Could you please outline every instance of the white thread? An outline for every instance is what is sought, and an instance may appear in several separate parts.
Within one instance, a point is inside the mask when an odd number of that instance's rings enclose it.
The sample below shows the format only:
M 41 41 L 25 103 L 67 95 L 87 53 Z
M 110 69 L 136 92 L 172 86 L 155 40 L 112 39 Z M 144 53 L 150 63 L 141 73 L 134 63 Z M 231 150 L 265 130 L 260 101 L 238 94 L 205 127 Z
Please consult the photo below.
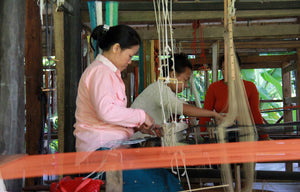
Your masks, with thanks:
M 162 93 L 163 93 L 163 86 L 167 86 L 168 83 L 176 83 L 176 97 L 178 92 L 178 80 L 170 80 L 169 59 L 166 59 L 171 53 L 171 59 L 173 63 L 172 70 L 174 79 L 176 79 L 175 63 L 174 58 L 174 53 L 172 19 L 172 1 L 164 0 L 153 0 L 154 10 L 158 36 L 159 42 L 159 65 L 160 77 L 164 77 L 163 80 L 158 80 L 161 107 L 164 120 L 164 124 L 162 126 L 164 134 L 162 138 L 162 146 L 173 146 L 178 145 L 176 136 L 177 130 L 175 132 L 175 129 L 180 126 L 177 123 L 177 102 L 174 110 L 175 118 L 172 117 L 173 112 L 171 103 L 169 102 L 167 106 L 168 114 L 171 114 L 171 123 L 167 123 L 167 118 L 164 109 Z M 173 158 L 171 164 L 172 172 L 178 173 L 178 178 L 180 181 L 180 176 L 178 167 L 177 154 L 174 154 L 176 162 L 177 172 L 173 168 Z M 185 155 L 181 154 L 181 158 L 183 162 L 185 171 L 182 176 L 186 175 L 188 184 L 190 189 L 191 189 L 187 172 L 186 171 L 184 156 Z M 170 36 L 171 46 L 167 43 Z M 166 95 L 167 101 L 170 101 L 169 96 L 170 95 Z M 184 84 L 182 84 L 182 91 L 184 88 Z M 170 11 L 168 11 L 169 7 L 168 8 L 170 2 Z M 160 60 L 162 56 L 164 59 Z M 183 110 L 181 113 L 183 116 Z

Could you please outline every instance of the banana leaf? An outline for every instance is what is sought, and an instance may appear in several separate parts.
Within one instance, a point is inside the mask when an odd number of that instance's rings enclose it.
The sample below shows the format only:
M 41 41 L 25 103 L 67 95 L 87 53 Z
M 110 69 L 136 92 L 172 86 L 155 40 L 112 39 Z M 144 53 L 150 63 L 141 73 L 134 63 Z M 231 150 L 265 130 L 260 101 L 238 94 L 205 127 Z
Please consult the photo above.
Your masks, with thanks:
M 282 99 L 282 86 L 280 82 L 273 77 L 267 72 L 263 72 L 262 74 L 261 72 L 261 75 L 265 81 L 269 82 L 270 83 L 276 88 L 277 92 L 281 99 Z

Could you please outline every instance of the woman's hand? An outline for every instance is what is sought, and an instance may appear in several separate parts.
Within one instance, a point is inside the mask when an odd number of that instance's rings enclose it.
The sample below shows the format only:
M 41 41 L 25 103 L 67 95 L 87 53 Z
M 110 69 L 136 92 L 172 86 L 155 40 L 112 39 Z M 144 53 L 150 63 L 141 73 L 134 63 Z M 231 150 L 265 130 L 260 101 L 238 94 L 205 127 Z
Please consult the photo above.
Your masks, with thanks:
M 145 121 L 141 126 L 136 129 L 135 130 L 135 131 L 139 131 L 145 134 L 147 134 L 160 137 L 162 136 L 162 133 L 160 125 L 156 125 L 153 118 L 148 114 L 146 112 L 146 117 Z
M 154 122 L 155 123 L 153 118 L 147 113 L 144 114 L 146 114 L 145 118 L 145 122 L 139 127 L 136 128 L 135 131 L 139 131 L 145 134 L 155 135 L 154 131 L 153 133 L 153 127 L 155 126 Z
M 161 137 L 163 133 L 162 134 L 162 129 L 160 125 L 156 125 L 158 124 L 152 126 L 150 129 L 146 129 L 144 125 L 144 124 L 138 128 L 138 132 L 139 131 L 144 134 L 147 134 L 159 137 Z
M 144 129 L 150 129 L 153 125 L 154 127 L 155 122 L 153 118 L 147 113 L 145 113 L 146 115 L 145 121 L 143 125 L 142 126 L 144 125 Z

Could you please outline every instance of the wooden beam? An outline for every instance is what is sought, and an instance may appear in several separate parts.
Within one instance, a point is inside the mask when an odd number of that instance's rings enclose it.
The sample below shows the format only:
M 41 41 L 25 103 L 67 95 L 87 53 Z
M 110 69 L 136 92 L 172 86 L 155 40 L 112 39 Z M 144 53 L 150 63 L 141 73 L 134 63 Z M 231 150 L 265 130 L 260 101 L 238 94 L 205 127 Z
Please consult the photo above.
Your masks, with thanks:
M 300 24 L 284 24 L 280 25 L 274 24 L 269 25 L 241 26 L 234 26 L 233 33 L 235 39 L 243 39 L 272 38 L 277 37 L 275 38 L 286 37 L 300 37 L 299 30 L 300 32 Z M 206 26 L 203 30 L 205 40 L 210 40 L 223 39 L 224 33 L 224 26 Z M 193 40 L 193 30 L 192 26 L 182 26 L 180 27 L 174 27 L 173 38 L 183 40 Z M 141 38 L 145 40 L 158 39 L 157 31 L 155 27 L 150 28 L 144 27 L 146 28 L 136 28 L 137 31 L 141 37 Z
M 235 7 L 239 10 L 275 10 L 284 9 L 288 10 L 293 9 L 300 9 L 300 2 L 296 0 L 271 0 L 262 2 L 257 0 L 246 0 L 240 1 L 235 2 Z M 206 11 L 215 10 L 224 11 L 224 4 L 222 0 L 189 0 L 191 1 L 184 0 L 175 0 L 172 5 L 174 11 Z M 153 4 L 152 0 L 119 0 L 119 10 L 124 11 L 137 11 L 135 10 L 144 11 L 153 11 Z M 81 0 L 81 10 L 87 10 L 86 1 L 90 0 Z
M 273 63 L 257 62 L 253 64 L 244 64 L 242 65 L 242 69 L 255 69 L 270 68 L 281 68 L 281 64 L 282 66 L 281 62 Z
M 281 55 L 265 56 L 253 55 L 255 56 L 251 56 L 241 57 L 242 63 L 256 63 L 261 62 L 270 63 L 277 62 L 281 62 L 281 63 L 285 61 L 288 62 L 296 59 L 296 55 Z
M 172 16 L 173 14 L 173 22 L 178 21 L 194 20 L 205 19 L 219 19 L 223 18 L 223 12 L 221 11 L 173 11 Z M 120 11 L 119 16 L 120 22 L 128 23 L 141 22 L 155 22 L 155 15 L 154 11 Z
M 300 48 L 300 41 L 298 40 L 286 40 L 288 41 L 283 40 L 279 41 L 280 40 L 275 40 L 263 41 L 257 40 L 255 41 L 250 41 L 234 42 L 236 50 L 237 49 L 263 49 L 282 48 Z M 180 47 L 183 49 L 191 49 L 192 41 L 179 41 Z M 215 41 L 211 42 L 206 42 L 201 46 L 204 46 L 205 49 L 210 49 Z M 222 41 L 220 41 L 219 46 L 220 50 L 224 48 L 224 42 Z M 198 43 L 196 46 L 197 49 L 201 49 L 200 45 Z
M 236 17 L 239 18 L 257 18 L 262 17 L 266 18 L 277 17 L 275 18 L 284 17 L 299 16 L 300 14 L 300 9 L 280 9 L 276 10 L 245 10 L 241 11 L 237 10 L 236 13 Z
M 252 55 L 248 56 L 241 56 L 242 63 L 241 68 L 244 69 L 249 69 L 268 68 L 281 68 L 282 66 L 282 62 L 289 62 L 296 59 L 296 55 L 282 55 L 264 56 L 255 55 Z
M 280 9 L 276 10 L 237 10 L 236 13 L 237 18 L 244 18 L 248 19 L 255 18 L 270 18 L 274 17 L 278 18 L 283 17 L 289 17 L 300 16 L 300 9 Z M 173 22 L 191 20 L 217 19 L 221 22 L 224 17 L 224 12 L 219 10 L 219 11 L 214 10 L 206 11 L 200 10 L 202 11 L 179 11 L 173 10 Z M 119 23 L 147 23 L 155 23 L 155 14 L 153 10 L 148 11 L 143 10 L 139 11 L 135 10 L 135 11 L 129 10 L 131 11 L 119 11 Z M 89 23 L 90 20 L 88 11 L 82 10 L 82 23 Z
M 289 62 L 297 59 L 297 55 L 281 55 L 265 56 L 253 55 L 241 56 L 243 55 L 240 56 L 242 63 L 241 67 L 242 69 L 259 68 L 281 68 L 282 66 L 282 62 L 285 62 L 283 61 Z M 207 54 L 206 57 L 206 64 L 208 64 L 210 66 L 212 63 L 212 56 L 211 54 Z M 202 63 L 196 63 L 196 65 L 199 64 L 204 64 Z

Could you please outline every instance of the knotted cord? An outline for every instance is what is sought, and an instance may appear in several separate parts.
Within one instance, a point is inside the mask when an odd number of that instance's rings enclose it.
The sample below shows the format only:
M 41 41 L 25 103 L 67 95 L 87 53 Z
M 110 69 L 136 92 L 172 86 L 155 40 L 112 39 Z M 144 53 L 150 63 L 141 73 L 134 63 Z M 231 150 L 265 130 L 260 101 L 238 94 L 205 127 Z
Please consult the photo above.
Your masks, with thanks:
M 164 105 L 162 98 L 162 94 L 163 86 L 167 86 L 167 84 L 171 83 L 176 85 L 176 89 L 175 93 L 177 97 L 178 91 L 178 83 L 182 83 L 182 91 L 184 87 L 184 83 L 177 80 L 176 76 L 174 54 L 173 36 L 172 19 L 172 0 L 156 0 L 158 1 L 153 0 L 156 22 L 159 44 L 159 58 L 163 57 L 163 60 L 159 59 L 159 64 L 160 76 L 158 79 L 159 92 L 161 101 L 160 101 L 164 122 L 162 126 L 164 132 L 164 136 L 162 138 L 162 146 L 174 146 L 178 145 L 177 136 L 176 138 L 179 127 L 183 127 L 181 119 L 181 123 L 177 123 L 177 102 L 173 111 L 172 107 L 172 103 L 168 102 L 167 111 L 168 109 L 168 114 L 171 114 L 171 123 L 168 123 L 166 119 L 169 118 L 165 116 Z M 170 78 L 169 59 L 165 59 L 171 54 L 171 59 L 173 63 L 172 69 L 173 73 L 173 78 Z M 177 169 L 178 171 L 178 163 L 177 156 L 178 155 L 174 154 Z M 188 175 L 185 173 L 189 188 L 190 190 L 190 185 Z M 179 172 L 177 172 L 179 179 L 180 180 Z M 183 158 L 182 152 L 180 157 Z M 185 162 L 183 159 L 184 166 L 185 168 Z M 181 112 L 181 116 L 183 116 L 183 112 Z M 175 114 L 174 119 L 172 114 Z

